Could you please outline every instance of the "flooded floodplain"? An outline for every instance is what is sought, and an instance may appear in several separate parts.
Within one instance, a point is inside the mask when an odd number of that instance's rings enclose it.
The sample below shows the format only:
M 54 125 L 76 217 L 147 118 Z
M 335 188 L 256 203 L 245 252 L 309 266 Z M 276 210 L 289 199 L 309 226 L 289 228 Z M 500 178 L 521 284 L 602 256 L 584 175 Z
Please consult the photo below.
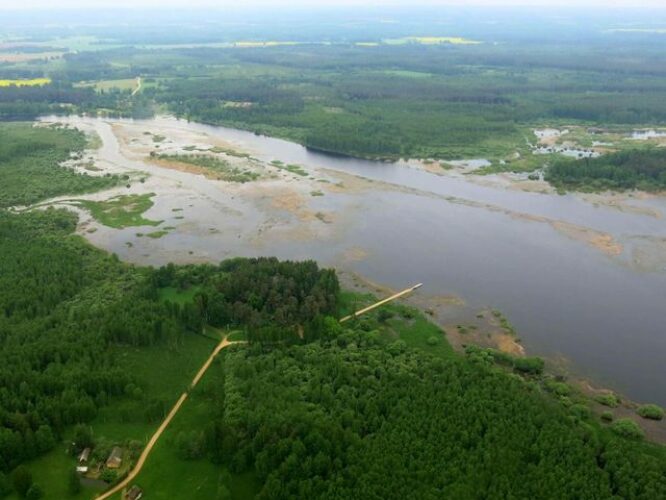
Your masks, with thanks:
M 433 313 L 442 324 L 460 322 L 492 307 L 500 310 L 512 321 L 528 353 L 566 359 L 578 372 L 638 400 L 666 404 L 666 387 L 662 379 L 666 345 L 666 330 L 663 325 L 666 289 L 666 197 L 644 195 L 556 195 L 544 183 L 543 192 L 519 189 L 500 176 L 477 177 L 443 173 L 436 175 L 409 162 L 384 163 L 325 155 L 288 142 L 233 129 L 190 123 L 169 117 L 134 121 L 72 117 L 46 118 L 45 122 L 64 122 L 100 137 L 101 146 L 85 155 L 101 173 L 128 174 L 128 185 L 81 198 L 100 201 L 122 194 L 153 194 L 153 205 L 143 216 L 152 221 L 162 221 L 158 227 L 113 229 L 102 225 L 81 209 L 80 230 L 92 243 L 134 263 L 156 265 L 168 263 L 215 262 L 234 256 L 274 255 L 284 259 L 311 259 L 397 290 L 418 282 L 426 283 L 419 294 L 426 298 L 447 297 Z M 227 182 L 197 167 L 168 159 L 184 155 L 214 155 L 229 168 L 251 173 L 249 182 Z

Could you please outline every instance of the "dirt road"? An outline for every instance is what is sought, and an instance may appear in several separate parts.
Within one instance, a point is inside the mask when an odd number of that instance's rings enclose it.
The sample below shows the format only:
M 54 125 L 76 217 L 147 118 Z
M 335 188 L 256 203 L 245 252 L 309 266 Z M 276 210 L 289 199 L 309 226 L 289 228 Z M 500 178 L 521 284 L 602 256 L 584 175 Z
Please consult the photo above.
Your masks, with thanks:
M 154 446 L 188 397 L 189 390 L 182 394 L 159 427 L 153 435 L 144 449 L 135 466 L 124 480 L 119 483 L 109 490 L 100 495 L 96 500 L 104 500 L 109 498 L 121 491 L 130 484 L 141 471 Z M 190 390 L 195 387 L 208 369 L 219 352 L 223 349 L 238 342 L 229 342 L 226 336 L 218 345 L 197 373 L 194 378 L 189 388 Z

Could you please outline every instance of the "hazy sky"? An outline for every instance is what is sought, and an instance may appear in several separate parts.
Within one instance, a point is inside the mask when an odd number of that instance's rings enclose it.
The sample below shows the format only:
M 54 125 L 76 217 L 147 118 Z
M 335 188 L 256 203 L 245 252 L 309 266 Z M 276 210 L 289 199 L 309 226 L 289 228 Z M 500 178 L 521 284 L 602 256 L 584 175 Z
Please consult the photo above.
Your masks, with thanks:
M 662 7 L 666 8 L 666 0 L 0 0 L 0 9 L 9 9 L 44 8 L 51 9 L 64 8 L 123 7 L 141 8 L 150 7 L 182 7 L 186 8 L 207 7 L 223 8 L 228 7 L 238 8 L 242 6 L 251 7 L 299 7 L 328 6 L 352 6 L 367 7 L 376 6 L 451 5 L 476 5 L 499 6 L 513 5 L 579 7 Z

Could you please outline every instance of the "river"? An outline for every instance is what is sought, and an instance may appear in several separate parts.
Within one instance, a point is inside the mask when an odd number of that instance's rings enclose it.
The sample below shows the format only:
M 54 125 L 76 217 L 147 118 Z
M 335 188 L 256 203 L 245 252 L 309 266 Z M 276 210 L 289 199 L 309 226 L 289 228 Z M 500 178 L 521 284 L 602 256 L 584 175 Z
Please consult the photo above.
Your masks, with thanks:
M 105 162 L 150 173 L 156 180 L 137 188 L 157 192 L 155 207 L 146 216 L 169 220 L 175 207 L 184 206 L 176 187 L 192 188 L 181 227 L 157 241 L 136 237 L 136 228 L 98 231 L 87 236 L 92 242 L 136 263 L 161 264 L 168 260 L 216 261 L 234 255 L 270 255 L 294 259 L 312 258 L 397 289 L 423 281 L 422 294 L 460 296 L 470 311 L 491 307 L 499 309 L 511 320 L 529 353 L 568 360 L 577 372 L 636 400 L 666 405 L 666 385 L 663 380 L 666 351 L 666 251 L 665 197 L 631 198 L 632 211 L 592 202 L 582 196 L 535 193 L 475 182 L 459 176 L 436 175 L 401 162 L 393 164 L 325 155 L 290 142 L 233 129 L 185 122 L 166 117 L 134 122 L 71 117 L 52 119 L 95 129 L 104 142 L 97 154 Z M 273 225 L 266 225 L 266 210 L 256 203 L 269 203 L 270 193 L 252 202 L 242 196 L 253 187 L 231 188 L 196 175 L 148 166 L 136 156 L 125 154 L 109 123 L 181 138 L 184 143 L 196 135 L 233 144 L 267 163 L 273 160 L 302 165 L 316 177 L 336 171 L 374 181 L 378 188 L 313 197 L 306 202 L 308 211 L 331 214 L 333 222 L 307 234 L 283 223 L 284 213 L 275 209 Z M 598 245 L 599 235 L 612 239 L 614 247 L 605 250 Z M 580 237 L 581 227 L 592 232 L 594 244 Z M 355 248 L 362 250 L 360 258 L 341 258 Z

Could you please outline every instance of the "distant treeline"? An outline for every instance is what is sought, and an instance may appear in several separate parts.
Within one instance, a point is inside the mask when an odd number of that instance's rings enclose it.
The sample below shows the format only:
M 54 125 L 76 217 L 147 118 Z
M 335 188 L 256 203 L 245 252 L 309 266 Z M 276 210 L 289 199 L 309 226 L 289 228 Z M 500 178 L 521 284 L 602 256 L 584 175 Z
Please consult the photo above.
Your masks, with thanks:
M 524 144 L 524 128 L 541 121 L 568 121 L 604 124 L 666 124 L 666 112 L 663 53 L 643 46 L 619 46 L 613 52 L 591 44 L 572 50 L 570 43 L 540 45 L 526 45 L 428 46 L 416 45 L 361 47 L 350 45 L 309 45 L 236 49 L 188 48 L 149 50 L 128 48 L 70 54 L 59 64 L 43 72 L 55 82 L 45 87 L 0 89 L 0 118 L 27 118 L 46 113 L 100 113 L 121 116 L 146 117 L 161 107 L 181 117 L 213 124 L 223 124 L 291 139 L 322 150 L 367 157 L 432 157 L 446 159 L 465 157 L 505 157 Z M 126 89 L 101 92 L 75 86 L 78 82 L 130 78 L 142 75 L 145 87 L 132 98 Z

